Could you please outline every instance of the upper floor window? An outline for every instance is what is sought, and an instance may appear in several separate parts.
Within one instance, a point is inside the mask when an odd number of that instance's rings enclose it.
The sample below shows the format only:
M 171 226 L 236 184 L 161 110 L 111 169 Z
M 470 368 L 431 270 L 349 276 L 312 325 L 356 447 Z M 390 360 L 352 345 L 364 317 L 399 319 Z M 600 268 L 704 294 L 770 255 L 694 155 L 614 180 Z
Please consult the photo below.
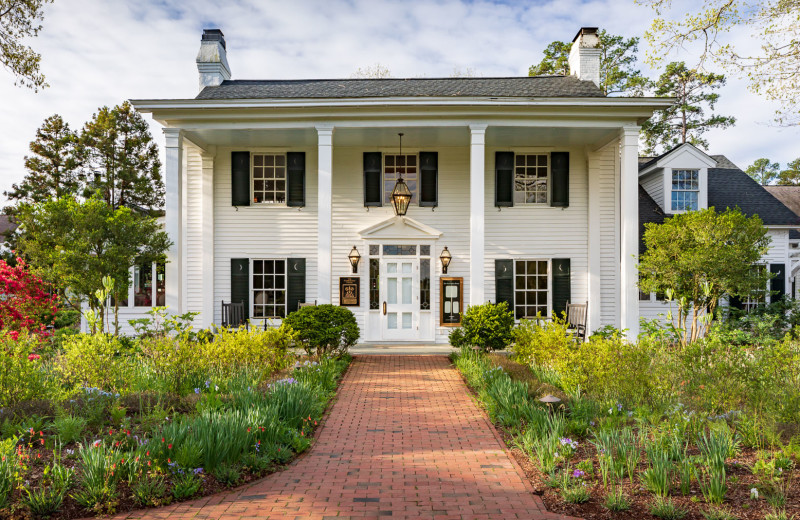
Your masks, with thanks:
M 549 158 L 548 154 L 515 154 L 515 161 L 514 204 L 546 204 L 548 197 Z
M 286 156 L 282 154 L 253 154 L 253 169 L 252 180 L 253 184 L 252 189 L 254 203 L 276 204 L 286 204 Z
M 417 154 L 384 154 L 384 174 L 383 181 L 384 203 L 391 204 L 391 194 L 399 177 L 402 177 L 406 183 L 412 195 L 411 203 L 417 203 L 418 167 Z
M 672 211 L 689 211 L 698 209 L 699 187 L 699 179 L 698 170 L 692 170 L 674 169 L 672 172 L 672 183 L 671 206 Z

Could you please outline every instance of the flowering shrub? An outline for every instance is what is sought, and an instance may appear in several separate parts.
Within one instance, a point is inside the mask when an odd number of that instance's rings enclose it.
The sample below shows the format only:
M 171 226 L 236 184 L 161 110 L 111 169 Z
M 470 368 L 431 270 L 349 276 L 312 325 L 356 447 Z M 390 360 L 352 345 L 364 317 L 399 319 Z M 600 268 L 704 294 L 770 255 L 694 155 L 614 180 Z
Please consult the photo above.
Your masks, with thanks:
M 132 359 L 122 353 L 122 344 L 118 338 L 109 334 L 95 334 L 93 335 L 79 335 L 67 338 L 64 342 L 63 351 L 57 358 L 57 369 L 65 384 L 71 388 L 88 387 L 96 387 L 105 391 L 119 393 L 127 389 L 131 381 L 131 369 Z
M 0 333 L 0 407 L 5 407 L 25 400 L 42 398 L 46 397 L 49 389 L 47 375 L 42 366 L 43 361 L 40 355 L 34 352 L 39 345 L 39 338 L 26 332 L 9 331 Z
M 289 347 L 294 339 L 294 334 L 291 328 L 284 324 L 280 327 L 264 330 L 254 327 L 249 330 L 239 329 L 240 330 L 221 329 L 213 341 L 206 342 L 201 345 L 204 366 L 215 373 L 224 376 L 228 376 L 244 367 L 257 369 L 262 376 L 286 367 L 290 362 L 287 353 Z
M 28 331 L 40 334 L 44 333 L 47 325 L 52 324 L 54 315 L 58 312 L 56 295 L 49 293 L 49 286 L 40 278 L 33 274 L 22 259 L 17 259 L 17 265 L 12 267 L 0 259 L 0 329 L 15 331 Z

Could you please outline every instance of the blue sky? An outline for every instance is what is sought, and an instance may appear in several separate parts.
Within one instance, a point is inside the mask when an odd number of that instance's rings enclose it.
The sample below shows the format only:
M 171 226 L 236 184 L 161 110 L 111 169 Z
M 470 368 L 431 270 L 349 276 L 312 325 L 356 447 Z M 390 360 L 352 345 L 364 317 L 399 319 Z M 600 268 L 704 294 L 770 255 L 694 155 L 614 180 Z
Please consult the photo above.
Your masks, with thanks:
M 273 79 L 349 77 L 356 69 L 380 63 L 397 77 L 416 76 L 439 77 L 470 69 L 480 76 L 526 76 L 528 67 L 541 59 L 544 47 L 552 40 L 570 40 L 581 26 L 596 26 L 624 36 L 642 36 L 654 13 L 647 7 L 635 5 L 632 0 L 556 0 L 528 2 L 365 0 L 301 2 L 243 0 L 224 2 L 205 0 L 182 2 L 167 0 L 57 0 L 47 7 L 43 31 L 33 44 L 42 54 L 42 68 L 51 86 L 38 94 L 13 86 L 13 77 L 0 69 L 0 145 L 0 193 L 24 177 L 23 158 L 39 124 L 48 116 L 58 112 L 77 129 L 102 105 L 115 105 L 129 98 L 191 98 L 197 94 L 196 55 L 202 28 L 219 27 L 225 32 L 233 79 Z M 783 164 L 800 156 L 799 127 L 779 128 L 770 123 L 775 106 L 748 92 L 742 81 L 732 77 L 722 90 L 717 112 L 738 117 L 737 127 L 708 134 L 712 153 L 723 153 L 743 168 L 762 155 Z M 160 145 L 164 142 L 160 129 L 154 123 L 153 132 Z M 749 45 L 747 34 L 734 34 L 734 38 Z

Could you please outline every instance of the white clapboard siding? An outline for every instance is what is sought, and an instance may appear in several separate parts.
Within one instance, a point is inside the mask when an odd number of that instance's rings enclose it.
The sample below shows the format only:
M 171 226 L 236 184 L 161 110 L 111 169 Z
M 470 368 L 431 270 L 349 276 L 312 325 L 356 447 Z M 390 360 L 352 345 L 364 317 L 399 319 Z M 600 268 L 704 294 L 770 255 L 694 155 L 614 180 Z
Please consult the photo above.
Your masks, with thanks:
M 187 145 L 186 150 L 185 176 L 186 186 L 185 218 L 186 240 L 185 250 L 186 260 L 186 279 L 187 283 L 186 292 L 187 297 L 185 312 L 201 312 L 204 298 L 203 291 L 203 279 L 202 260 L 203 256 L 202 211 L 201 189 L 202 185 L 202 164 L 200 151 Z M 196 324 L 202 323 L 202 316 L 198 315 L 195 319 Z
M 230 258 L 306 258 L 306 299 L 313 299 L 316 293 L 317 269 L 317 156 L 315 147 L 301 147 L 276 150 L 248 149 L 252 152 L 264 151 L 273 152 L 306 151 L 306 205 L 301 208 L 278 207 L 262 205 L 255 205 L 237 208 L 231 205 L 231 151 L 248 151 L 247 147 L 226 148 L 220 147 L 217 151 L 214 169 L 214 227 L 215 231 L 214 316 L 215 323 L 221 323 L 221 300 L 230 301 Z
M 650 196 L 661 208 L 665 208 L 664 191 L 664 175 L 663 170 L 660 169 L 655 172 L 649 174 L 643 178 L 640 178 L 640 184 Z
M 590 194 L 599 201 L 599 221 L 598 225 L 600 257 L 600 326 L 609 325 L 619 326 L 619 295 L 620 245 L 619 240 L 620 230 L 619 207 L 619 148 L 616 141 L 589 156 L 589 174 L 597 176 L 598 193 Z
M 506 208 L 494 207 L 495 186 L 495 148 L 487 148 L 485 196 L 486 205 L 485 222 L 485 247 L 486 299 L 496 302 L 495 279 L 495 259 L 538 259 L 569 258 L 571 270 L 571 302 L 584 302 L 588 300 L 588 181 L 585 154 L 581 148 L 558 148 L 570 152 L 569 191 L 569 207 L 565 208 L 542 205 L 517 205 Z

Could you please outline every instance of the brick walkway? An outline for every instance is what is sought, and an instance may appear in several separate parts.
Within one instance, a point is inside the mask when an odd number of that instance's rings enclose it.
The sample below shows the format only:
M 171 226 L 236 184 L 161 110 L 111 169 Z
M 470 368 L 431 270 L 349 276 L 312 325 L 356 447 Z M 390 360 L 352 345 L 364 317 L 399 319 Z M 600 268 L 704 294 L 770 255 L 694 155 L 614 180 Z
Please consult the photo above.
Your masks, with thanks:
M 546 512 L 540 497 L 532 495 L 530 485 L 503 446 L 482 410 L 474 403 L 458 373 L 444 356 L 358 356 L 340 387 L 338 398 L 324 424 L 312 449 L 284 471 L 237 490 L 163 508 L 129 513 L 120 518 L 138 519 L 195 518 L 233 520 L 359 518 L 407 518 L 476 519 L 503 518 L 556 519 L 564 517 Z

